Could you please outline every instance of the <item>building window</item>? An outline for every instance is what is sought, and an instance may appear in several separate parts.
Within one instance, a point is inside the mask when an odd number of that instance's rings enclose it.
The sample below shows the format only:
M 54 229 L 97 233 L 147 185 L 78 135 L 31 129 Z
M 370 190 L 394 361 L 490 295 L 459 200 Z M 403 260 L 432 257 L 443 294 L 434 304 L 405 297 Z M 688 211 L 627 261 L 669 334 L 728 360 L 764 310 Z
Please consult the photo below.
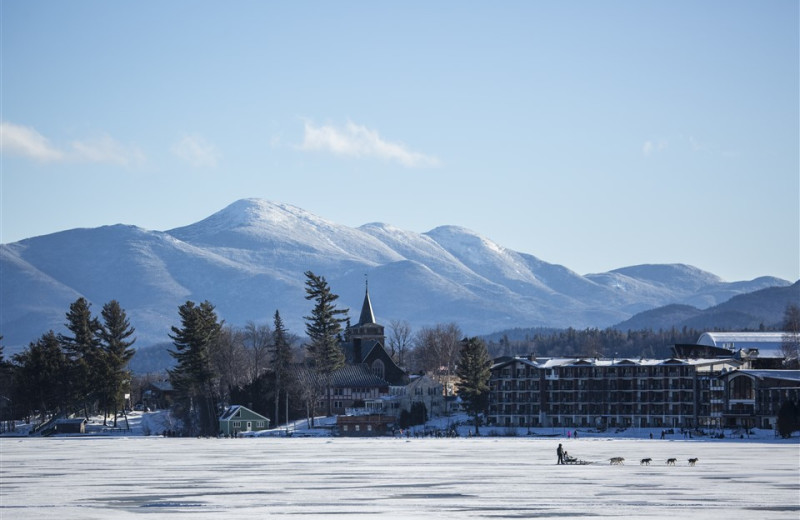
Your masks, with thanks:
M 385 368 L 384 363 L 380 360 L 375 360 L 372 364 L 371 368 L 373 374 L 381 378 L 384 378 L 385 372 Z
M 736 400 L 749 400 L 754 398 L 753 382 L 748 376 L 738 376 L 731 379 L 731 391 L 730 398 Z

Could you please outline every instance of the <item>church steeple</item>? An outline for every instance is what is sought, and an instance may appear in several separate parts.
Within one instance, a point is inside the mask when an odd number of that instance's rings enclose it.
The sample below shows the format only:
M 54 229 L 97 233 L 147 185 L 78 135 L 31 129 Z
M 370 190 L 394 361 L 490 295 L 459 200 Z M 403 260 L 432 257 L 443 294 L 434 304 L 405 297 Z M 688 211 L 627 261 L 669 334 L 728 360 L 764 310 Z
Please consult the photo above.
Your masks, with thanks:
M 368 286 L 368 281 L 366 281 L 366 287 L 365 296 L 359 320 L 357 326 L 360 326 L 368 324 L 376 324 L 375 319 L 369 295 Z
M 352 326 L 347 329 L 347 336 L 356 344 L 368 341 L 374 341 L 383 345 L 385 341 L 384 327 L 376 322 L 371 302 L 369 291 L 368 282 L 367 283 L 361 313 L 358 323 Z

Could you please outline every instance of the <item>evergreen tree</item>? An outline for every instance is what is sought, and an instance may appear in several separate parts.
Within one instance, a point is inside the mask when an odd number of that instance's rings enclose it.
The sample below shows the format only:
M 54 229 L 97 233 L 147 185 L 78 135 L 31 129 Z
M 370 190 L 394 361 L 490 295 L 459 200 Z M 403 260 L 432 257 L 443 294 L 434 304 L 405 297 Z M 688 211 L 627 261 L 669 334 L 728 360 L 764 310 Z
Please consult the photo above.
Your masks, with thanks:
M 456 372 L 459 379 L 458 386 L 458 394 L 461 398 L 468 413 L 474 419 L 476 436 L 478 435 L 481 414 L 487 409 L 489 402 L 489 380 L 491 376 L 491 362 L 486 345 L 482 339 L 474 337 L 462 340 L 459 361 Z
M 345 365 L 345 357 L 339 343 L 339 336 L 343 330 L 341 325 L 346 319 L 347 309 L 337 309 L 335 305 L 338 295 L 332 293 L 324 277 L 317 276 L 312 271 L 306 271 L 306 300 L 315 300 L 315 305 L 310 316 L 303 317 L 306 321 L 306 332 L 312 342 L 307 346 L 313 362 L 314 371 L 324 379 L 327 392 L 327 400 L 328 416 L 332 415 L 331 388 L 331 377 L 334 372 Z
M 126 368 L 136 351 L 131 348 L 136 339 L 131 337 L 135 330 L 130 324 L 125 312 L 115 299 L 105 304 L 101 312 L 103 323 L 99 334 L 102 347 L 105 353 L 103 397 L 107 416 L 109 405 L 113 405 L 114 419 L 114 427 L 116 427 L 118 406 L 124 392 L 125 385 L 130 379 L 130 373 Z
M 99 394 L 98 390 L 102 387 L 101 376 L 105 361 L 104 352 L 100 346 L 100 339 L 99 334 L 102 328 L 99 320 L 91 315 L 90 309 L 91 305 L 85 298 L 81 297 L 70 305 L 69 310 L 66 315 L 67 321 L 65 325 L 72 335 L 59 335 L 58 338 L 66 356 L 69 367 L 68 380 L 68 399 L 83 403 L 84 413 L 87 419 L 89 415 L 88 404 Z
M 61 344 L 55 333 L 51 330 L 34 343 L 30 344 L 26 350 L 13 356 L 15 393 L 13 398 L 14 402 L 29 414 L 35 410 L 39 410 L 41 423 L 45 420 L 47 415 L 64 409 L 63 396 L 63 384 L 65 380 L 66 359 L 61 349 Z
M 219 336 L 222 326 L 218 321 L 213 305 L 206 300 L 198 306 L 193 301 L 188 301 L 178 309 L 181 320 L 181 329 L 173 326 L 170 336 L 176 349 L 169 352 L 177 361 L 175 368 L 168 371 L 170 380 L 183 404 L 184 417 L 188 423 L 188 429 L 191 434 L 214 435 L 218 431 L 216 404 L 216 397 L 214 393 L 214 379 L 218 376 L 214 372 L 211 362 L 211 352 Z
M 274 403 L 275 409 L 275 428 L 279 423 L 279 413 L 280 393 L 282 389 L 288 403 L 288 394 L 289 380 L 291 375 L 292 353 L 287 331 L 278 310 L 276 310 L 273 318 L 272 351 L 271 363 L 275 376 L 275 399 Z M 287 404 L 286 417 L 288 423 L 288 405 Z
M 784 438 L 789 438 L 794 431 L 800 430 L 800 408 L 791 400 L 788 399 L 783 402 L 778 412 L 777 417 L 776 429 L 779 435 Z

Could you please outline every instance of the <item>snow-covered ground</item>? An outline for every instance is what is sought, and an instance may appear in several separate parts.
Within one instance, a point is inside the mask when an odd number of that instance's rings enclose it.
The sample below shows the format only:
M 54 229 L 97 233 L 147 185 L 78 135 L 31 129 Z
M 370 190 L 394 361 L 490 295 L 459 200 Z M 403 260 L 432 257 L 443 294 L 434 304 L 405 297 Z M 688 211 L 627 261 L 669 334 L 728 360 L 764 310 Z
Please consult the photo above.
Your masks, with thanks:
M 202 439 L 116 434 L 112 436 L 58 436 L 50 438 L 2 437 L 0 441 L 0 519 L 33 518 L 56 519 L 121 519 L 148 514 L 150 518 L 264 518 L 281 515 L 296 518 L 366 518 L 552 518 L 599 517 L 726 519 L 744 518 L 797 519 L 800 514 L 800 446 L 797 437 L 786 441 L 769 437 L 745 439 L 684 439 L 677 434 L 666 440 L 652 439 L 644 432 L 622 432 L 610 437 L 586 432 L 575 439 L 530 436 L 465 438 L 278 438 Z M 573 455 L 593 463 L 580 466 L 557 466 L 555 450 L 559 442 Z M 611 466 L 609 457 L 625 457 L 625 465 Z M 676 457 L 676 466 L 667 466 L 666 459 Z M 638 463 L 645 457 L 653 459 L 649 466 Z M 696 466 L 687 464 L 692 457 L 700 458 Z

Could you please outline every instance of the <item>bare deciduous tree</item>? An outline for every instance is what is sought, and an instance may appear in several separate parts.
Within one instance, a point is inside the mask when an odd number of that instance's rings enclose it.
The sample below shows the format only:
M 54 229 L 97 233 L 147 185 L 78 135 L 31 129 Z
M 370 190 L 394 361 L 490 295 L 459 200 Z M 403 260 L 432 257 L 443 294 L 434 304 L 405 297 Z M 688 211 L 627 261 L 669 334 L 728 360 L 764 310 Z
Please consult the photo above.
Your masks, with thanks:
M 225 403 L 229 400 L 231 388 L 243 385 L 247 378 L 247 370 L 249 362 L 247 352 L 244 346 L 243 339 L 244 335 L 242 331 L 225 325 L 220 332 L 215 345 L 211 353 L 211 363 L 219 377 L 218 384 L 218 393 Z
M 252 321 L 248 321 L 245 326 L 243 336 L 244 345 L 249 354 L 250 362 L 248 373 L 248 383 L 253 383 L 267 368 L 269 363 L 271 340 L 272 342 L 272 332 L 269 326 L 264 324 L 258 325 Z
M 797 368 L 800 363 L 800 309 L 797 305 L 789 304 L 786 308 L 782 325 L 783 333 L 781 349 L 784 357 L 784 364 L 789 368 Z
M 461 330 L 454 322 L 447 324 L 439 324 L 432 328 L 426 327 L 420 330 L 415 337 L 415 348 L 413 352 L 414 361 L 416 369 L 429 374 L 439 382 L 444 385 L 448 394 L 454 391 L 453 381 L 460 348 Z
M 390 325 L 389 347 L 391 356 L 399 366 L 404 367 L 406 363 L 406 354 L 410 347 L 411 343 L 411 327 L 407 320 L 391 320 Z

